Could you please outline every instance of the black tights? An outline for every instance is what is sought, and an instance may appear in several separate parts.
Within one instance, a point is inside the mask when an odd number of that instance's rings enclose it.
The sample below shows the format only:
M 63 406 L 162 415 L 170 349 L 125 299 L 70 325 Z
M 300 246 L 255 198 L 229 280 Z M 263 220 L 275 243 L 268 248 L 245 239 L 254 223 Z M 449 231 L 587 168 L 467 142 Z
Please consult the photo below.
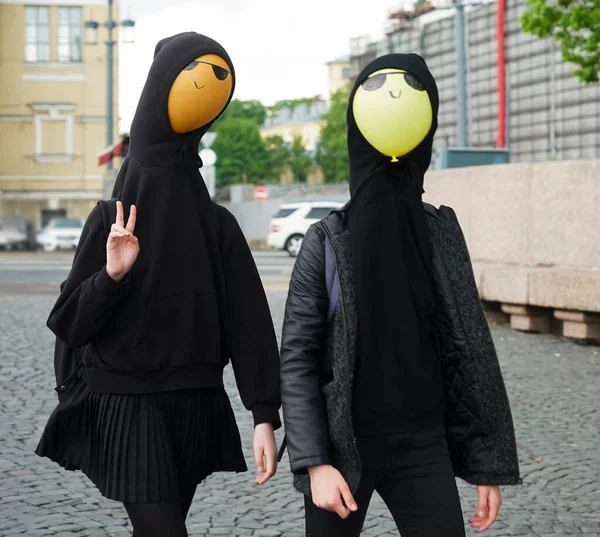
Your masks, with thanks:
M 124 504 L 134 529 L 132 537 L 188 537 L 185 521 L 195 494 L 196 488 L 195 486 L 182 493 L 180 501 L 152 503 L 136 503 Z

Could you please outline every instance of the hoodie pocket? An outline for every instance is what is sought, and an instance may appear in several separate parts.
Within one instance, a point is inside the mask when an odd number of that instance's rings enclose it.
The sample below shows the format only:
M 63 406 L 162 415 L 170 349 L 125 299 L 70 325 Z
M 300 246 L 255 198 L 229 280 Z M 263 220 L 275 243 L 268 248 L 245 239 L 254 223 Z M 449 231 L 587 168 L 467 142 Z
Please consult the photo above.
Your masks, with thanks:
M 133 346 L 134 362 L 139 370 L 153 371 L 175 367 L 184 367 L 199 363 L 218 365 L 221 361 L 219 315 L 216 292 L 212 291 L 190 292 L 155 298 L 150 306 L 140 336 Z

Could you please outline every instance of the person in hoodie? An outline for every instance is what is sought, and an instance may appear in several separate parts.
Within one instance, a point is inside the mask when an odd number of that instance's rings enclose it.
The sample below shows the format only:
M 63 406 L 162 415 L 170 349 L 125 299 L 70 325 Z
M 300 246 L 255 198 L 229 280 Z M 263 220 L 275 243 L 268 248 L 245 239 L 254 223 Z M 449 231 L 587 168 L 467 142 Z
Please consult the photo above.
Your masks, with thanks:
M 107 498 L 124 503 L 137 537 L 187 536 L 185 520 L 198 484 L 215 471 L 247 471 L 232 407 L 223 386 L 223 369 L 231 359 L 241 399 L 254 416 L 254 451 L 259 472 L 256 482 L 263 485 L 276 471 L 275 429 L 280 426 L 279 354 L 268 303 L 249 247 L 233 215 L 211 201 L 199 169 L 198 147 L 201 138 L 230 103 L 236 78 L 231 60 L 221 45 L 207 37 L 191 32 L 161 40 L 156 47 L 154 59 L 131 127 L 130 151 L 118 175 L 112 196 L 118 199 L 117 217 L 107 242 L 100 207 L 94 209 L 87 220 L 70 274 L 46 324 L 58 338 L 76 349 L 76 358 L 83 361 L 82 375 L 51 416 L 36 452 L 67 469 L 81 469 Z
M 502 501 L 500 486 L 521 483 L 511 412 L 492 339 L 480 302 L 466 245 L 454 212 L 447 207 L 437 209 L 422 202 L 424 175 L 431 161 L 433 138 L 437 127 L 438 91 L 433 77 L 420 55 L 392 54 L 375 59 L 359 75 L 351 93 L 347 116 L 351 199 L 348 205 L 309 228 L 292 275 L 284 321 L 281 360 L 282 403 L 289 457 L 296 488 L 305 494 L 306 536 L 311 537 L 351 537 L 360 535 L 372 495 L 376 490 L 388 507 L 403 537 L 462 537 L 466 535 L 455 476 L 477 486 L 478 506 L 469 523 L 482 532 L 494 523 Z

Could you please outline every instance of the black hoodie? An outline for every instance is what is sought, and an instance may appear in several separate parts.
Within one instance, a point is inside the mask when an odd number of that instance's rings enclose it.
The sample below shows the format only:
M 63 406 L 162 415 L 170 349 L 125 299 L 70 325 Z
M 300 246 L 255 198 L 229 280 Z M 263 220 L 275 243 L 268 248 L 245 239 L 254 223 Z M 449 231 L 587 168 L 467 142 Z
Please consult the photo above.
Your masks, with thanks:
M 171 127 L 168 114 L 169 90 L 181 71 L 195 59 L 206 54 L 218 54 L 233 69 L 230 58 L 220 45 L 207 37 L 190 32 L 163 40 L 156 46 L 155 57 L 132 124 L 129 153 L 119 173 L 112 195 L 124 203 L 127 219 L 129 207 L 134 203 L 138 214 L 135 232 L 140 244 L 140 252 L 135 265 L 122 283 L 116 283 L 106 273 L 106 246 L 101 212 L 97 206 L 87 220 L 68 280 L 48 320 L 48 325 L 58 337 L 74 347 L 83 347 L 84 377 L 94 391 L 106 393 L 150 393 L 193 388 L 222 386 L 223 368 L 231 358 L 243 403 L 253 412 L 256 423 L 269 422 L 279 425 L 279 360 L 276 340 L 267 300 L 250 250 L 234 217 L 211 201 L 199 171 L 198 145 L 201 138 L 214 122 L 188 134 L 176 134 Z
M 443 418 L 441 410 L 442 386 L 432 321 L 436 311 L 436 300 L 431 265 L 431 255 L 424 210 L 421 198 L 424 174 L 430 164 L 433 138 L 437 126 L 438 94 L 436 84 L 423 59 L 415 54 L 390 54 L 374 60 L 360 74 L 351 93 L 347 116 L 351 198 L 348 211 L 353 270 L 356 290 L 358 315 L 358 343 L 355 404 L 354 415 L 358 434 L 369 435 L 401 433 L 414 425 L 423 425 L 426 416 L 435 420 Z M 427 91 L 431 105 L 433 120 L 430 130 L 422 142 L 411 152 L 395 162 L 375 149 L 360 132 L 352 109 L 355 93 L 373 72 L 389 68 L 404 71 L 416 79 L 413 83 L 415 91 Z M 410 124 L 401 124 L 399 128 L 410 129 Z M 380 91 L 388 93 L 384 86 Z

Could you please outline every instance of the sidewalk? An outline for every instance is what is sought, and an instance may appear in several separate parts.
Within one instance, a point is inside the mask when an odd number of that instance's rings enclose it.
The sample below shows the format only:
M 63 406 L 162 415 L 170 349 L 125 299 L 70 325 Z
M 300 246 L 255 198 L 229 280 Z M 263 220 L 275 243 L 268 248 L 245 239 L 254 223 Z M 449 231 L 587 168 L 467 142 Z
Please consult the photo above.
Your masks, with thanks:
M 491 537 L 600 537 L 600 440 L 598 403 L 600 399 L 600 351 L 593 347 L 580 346 L 549 336 L 532 336 L 497 327 L 493 332 L 498 348 L 516 423 L 524 486 L 507 488 L 500 522 L 487 534 Z M 54 297 L 22 295 L 13 297 L 0 297 L 0 487 L 0 537 L 72 536 L 98 537 L 131 535 L 121 505 L 103 499 L 81 474 L 62 471 L 49 461 L 36 457 L 32 452 L 55 402 L 52 371 L 52 336 L 43 326 Z M 189 520 L 190 537 L 207 537 L 215 535 L 254 537 L 303 537 L 302 499 L 292 488 L 288 465 L 285 459 L 278 474 L 266 488 L 257 488 L 253 483 L 253 474 L 220 474 L 209 478 L 198 490 Z M 367 537 L 392 537 L 398 534 L 380 498 L 374 498 L 363 535 Z M 239 423 L 247 460 L 251 466 L 252 423 L 250 414 L 244 410 L 236 391 L 232 374 L 228 369 L 226 383 Z M 280 334 L 287 284 L 284 277 L 274 277 L 265 281 L 277 329 Z M 461 484 L 460 489 L 466 519 L 476 508 L 475 489 Z

